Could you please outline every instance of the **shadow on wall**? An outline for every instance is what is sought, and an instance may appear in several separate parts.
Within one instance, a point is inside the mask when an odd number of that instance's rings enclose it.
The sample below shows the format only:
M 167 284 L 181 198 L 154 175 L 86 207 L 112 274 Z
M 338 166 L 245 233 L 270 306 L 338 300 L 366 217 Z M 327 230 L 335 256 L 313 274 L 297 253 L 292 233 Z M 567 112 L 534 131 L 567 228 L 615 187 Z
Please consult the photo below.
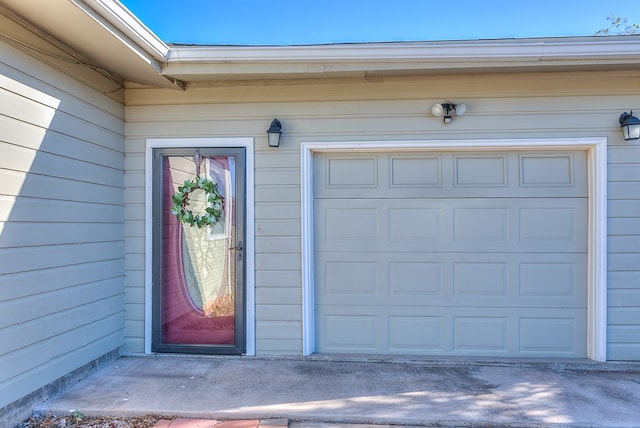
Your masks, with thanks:
M 120 348 L 124 342 L 124 249 L 124 197 L 123 112 L 122 105 L 91 89 L 67 78 L 52 78 L 61 89 L 44 82 L 46 70 L 39 70 L 38 79 L 0 62 L 0 368 L 0 409 L 108 353 Z

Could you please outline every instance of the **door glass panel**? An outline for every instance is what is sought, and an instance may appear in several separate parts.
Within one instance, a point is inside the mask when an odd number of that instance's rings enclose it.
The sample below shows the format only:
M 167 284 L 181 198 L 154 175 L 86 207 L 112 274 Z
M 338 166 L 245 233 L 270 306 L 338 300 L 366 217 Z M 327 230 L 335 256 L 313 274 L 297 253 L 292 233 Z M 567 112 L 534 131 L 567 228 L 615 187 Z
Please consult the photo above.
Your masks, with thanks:
M 163 345 L 237 345 L 238 311 L 238 292 L 237 264 L 242 261 L 241 247 L 236 226 L 236 155 L 211 155 L 202 157 L 200 175 L 216 183 L 224 201 L 222 218 L 214 225 L 200 228 L 183 224 L 171 213 L 172 197 L 186 180 L 193 180 L 196 172 L 194 158 L 187 156 L 162 156 L 162 199 L 160 307 L 159 316 L 161 322 L 159 334 Z M 204 213 L 208 203 L 206 193 L 199 188 L 190 193 L 187 207 L 195 214 Z

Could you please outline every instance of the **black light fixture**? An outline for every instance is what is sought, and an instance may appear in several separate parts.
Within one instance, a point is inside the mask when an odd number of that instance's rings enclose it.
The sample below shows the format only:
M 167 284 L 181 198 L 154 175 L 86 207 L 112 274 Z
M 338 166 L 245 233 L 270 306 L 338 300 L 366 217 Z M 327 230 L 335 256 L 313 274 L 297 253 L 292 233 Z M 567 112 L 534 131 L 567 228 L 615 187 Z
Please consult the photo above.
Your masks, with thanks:
M 636 140 L 640 139 L 640 121 L 637 117 L 633 116 L 632 110 L 630 113 L 625 112 L 621 114 L 619 120 L 622 130 L 625 142 L 626 141 Z
M 443 120 L 446 125 L 452 122 L 452 117 L 451 113 L 454 112 L 458 116 L 463 116 L 465 113 L 467 108 L 465 104 L 455 104 L 449 101 L 441 104 L 437 103 L 432 106 L 431 111 L 434 116 L 439 117 L 444 114 Z
M 266 132 L 267 132 L 268 136 L 268 143 L 269 147 L 279 147 L 281 134 L 282 134 L 281 125 L 280 121 L 274 118 L 269 128 Z

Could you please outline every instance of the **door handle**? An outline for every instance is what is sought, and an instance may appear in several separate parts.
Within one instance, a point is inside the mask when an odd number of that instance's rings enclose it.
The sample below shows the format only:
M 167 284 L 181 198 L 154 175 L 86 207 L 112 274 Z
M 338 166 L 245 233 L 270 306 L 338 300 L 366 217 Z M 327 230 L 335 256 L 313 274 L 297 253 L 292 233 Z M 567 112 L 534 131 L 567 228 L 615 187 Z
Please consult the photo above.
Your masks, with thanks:
M 243 249 L 243 245 L 242 241 L 239 241 L 237 244 L 237 246 L 231 247 L 230 246 L 229 250 L 233 250 L 242 251 Z
M 228 250 L 236 251 L 236 257 L 238 261 L 242 261 L 243 257 L 243 245 L 242 241 L 238 241 L 236 246 L 228 248 L 230 249 Z

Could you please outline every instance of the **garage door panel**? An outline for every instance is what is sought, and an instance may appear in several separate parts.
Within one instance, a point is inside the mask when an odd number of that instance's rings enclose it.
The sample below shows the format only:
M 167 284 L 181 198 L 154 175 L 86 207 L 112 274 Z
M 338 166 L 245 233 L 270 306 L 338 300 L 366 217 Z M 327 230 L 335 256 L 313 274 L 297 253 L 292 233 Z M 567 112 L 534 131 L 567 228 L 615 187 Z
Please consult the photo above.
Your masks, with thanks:
M 556 252 L 585 252 L 588 236 L 584 232 L 587 222 L 587 201 L 583 198 L 560 199 L 552 198 L 515 198 L 501 199 L 461 198 L 436 200 L 424 199 L 402 199 L 398 200 L 380 199 L 352 199 L 347 203 L 341 200 L 317 200 L 314 205 L 314 218 L 322 218 L 322 222 L 315 222 L 315 246 L 318 251 L 420 251 L 471 252 L 478 251 L 523 252 L 548 251 L 550 247 Z
M 508 334 L 509 320 L 507 316 L 501 317 L 494 313 L 490 316 L 471 316 L 467 314 L 464 316 L 453 316 L 453 350 L 459 352 L 472 352 L 475 354 L 481 354 L 488 351 L 492 353 L 508 353 L 508 338 L 511 336 Z
M 379 323 L 379 315 L 335 314 L 325 314 L 322 324 L 324 328 L 320 329 L 320 333 L 323 337 L 325 345 L 327 350 L 337 351 L 342 350 L 354 350 L 376 352 L 381 348 L 378 342 L 378 337 L 380 328 L 377 324 Z
M 541 187 L 547 189 L 550 187 L 573 187 L 584 190 L 585 189 L 587 172 L 586 155 L 585 151 L 575 153 L 522 153 L 518 155 L 520 178 L 520 187 Z
M 420 154 L 413 156 L 401 155 L 389 156 L 388 160 L 389 166 L 389 187 L 393 189 L 414 188 L 440 188 L 443 186 L 442 175 L 442 155 L 430 155 Z
M 509 288 L 509 271 L 511 270 L 508 262 L 495 262 L 484 261 L 480 262 L 453 262 L 453 296 L 459 300 L 472 297 L 475 305 L 484 301 L 488 303 L 503 300 L 513 293 Z
M 587 303 L 587 297 L 583 287 L 587 282 L 586 261 L 584 256 L 580 255 L 565 258 L 548 254 L 548 260 L 535 259 L 534 257 L 529 257 L 526 262 L 520 262 L 518 268 L 519 297 L 533 305 L 551 305 L 555 302 L 568 305 L 567 301 L 575 301 L 575 306 L 586 307 Z
M 452 237 L 454 242 L 462 242 L 467 241 L 471 243 L 475 242 L 480 245 L 486 242 L 500 242 L 501 246 L 508 241 L 515 239 L 509 237 L 509 210 L 507 206 L 498 206 L 492 207 L 459 207 L 453 208 L 453 226 Z
M 314 155 L 314 271 L 317 352 L 580 358 L 586 357 L 587 257 L 587 235 L 588 213 L 586 152 L 462 152 L 444 153 L 420 152 Z
M 429 154 L 424 153 L 413 153 L 367 155 L 347 154 L 314 156 L 314 197 L 321 199 L 352 199 L 356 193 L 360 198 L 428 198 L 477 197 L 479 193 L 484 197 L 586 197 L 588 191 L 586 152 L 566 153 L 458 153 Z
M 453 183 L 454 187 L 479 188 L 483 189 L 500 187 L 505 188 L 508 186 L 508 158 L 507 154 L 465 154 L 453 155 L 454 170 L 453 179 Z
M 338 296 L 338 300 L 344 295 L 375 296 L 380 294 L 381 265 L 378 261 L 370 259 L 366 260 L 345 260 L 335 259 L 321 262 L 322 269 L 317 279 L 324 281 L 325 287 L 323 288 L 326 296 Z
M 560 353 L 577 354 L 580 350 L 580 338 L 587 333 L 577 325 L 576 317 L 569 318 L 566 313 L 562 313 L 562 318 L 549 318 L 521 317 L 519 320 L 520 353 L 532 355 L 535 354 Z
M 440 305 L 469 306 L 485 305 L 496 306 L 587 307 L 586 294 L 582 291 L 586 282 L 585 254 L 531 253 L 519 254 L 517 259 L 510 254 L 474 253 L 381 253 L 317 252 L 316 257 L 315 277 L 317 300 L 325 304 L 334 305 L 351 305 L 356 304 L 361 305 L 436 306 Z
M 421 298 L 432 303 L 434 297 L 439 296 L 444 296 L 444 287 L 443 283 L 445 274 L 442 261 L 406 261 L 406 259 L 401 261 L 389 261 L 387 265 L 387 280 L 386 289 L 390 298 L 397 297 L 403 301 L 408 298 Z M 382 274 L 386 273 L 381 268 Z
M 586 200 L 580 199 L 576 199 L 569 201 L 546 201 L 546 204 L 522 204 L 519 209 L 519 242 L 545 242 L 545 244 L 553 244 L 554 251 L 562 243 L 566 243 L 575 251 L 584 251 L 587 238 L 583 228 L 587 223 L 587 211 Z
M 337 206 L 323 209 L 325 227 L 322 235 L 326 242 L 372 242 L 378 240 L 380 236 L 379 226 L 380 228 L 380 209 L 370 204 L 370 206 L 351 207 L 351 208 Z
M 387 324 L 388 336 L 388 347 L 391 352 L 408 353 L 423 350 L 442 352 L 445 345 L 443 341 L 444 333 L 444 322 L 442 316 L 429 316 L 418 314 L 416 315 L 389 315 Z
M 437 353 L 442 353 L 448 345 L 444 340 L 446 331 L 445 327 L 447 322 L 444 313 L 439 309 L 434 308 L 433 314 L 411 308 L 404 313 L 398 315 L 396 307 L 349 307 L 332 308 L 318 320 L 317 336 L 322 345 L 318 352 L 395 353 L 422 353 L 426 350 Z M 351 333 L 357 335 L 356 346 L 352 346 Z M 347 331 L 352 328 L 358 331 Z
M 378 156 L 368 156 L 348 157 L 342 156 L 340 157 L 328 157 L 325 162 L 326 174 L 325 188 L 330 189 L 338 189 L 342 188 L 355 189 L 373 189 L 378 188 L 378 180 L 379 176 L 378 169 Z
M 553 309 L 540 316 L 540 309 L 532 308 L 436 308 L 401 308 L 403 312 L 397 313 L 400 308 L 382 306 L 378 307 L 345 307 L 333 309 L 318 321 L 319 352 L 380 353 L 445 355 L 504 356 L 578 358 L 586 352 L 585 337 L 586 329 L 580 321 L 586 315 L 584 310 Z

